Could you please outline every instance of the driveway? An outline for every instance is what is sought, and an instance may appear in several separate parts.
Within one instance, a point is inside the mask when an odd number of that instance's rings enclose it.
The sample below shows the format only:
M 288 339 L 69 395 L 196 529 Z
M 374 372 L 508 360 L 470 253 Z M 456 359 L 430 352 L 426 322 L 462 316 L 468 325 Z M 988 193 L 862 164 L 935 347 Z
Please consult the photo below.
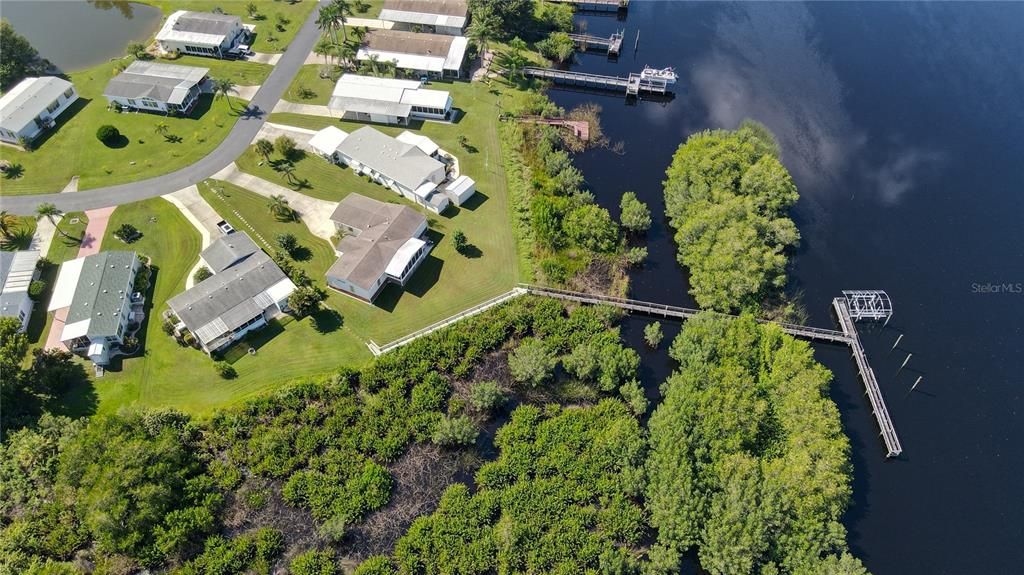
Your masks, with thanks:
M 3 209 L 18 215 L 32 215 L 40 203 L 51 202 L 64 212 L 80 211 L 113 206 L 168 194 L 198 183 L 229 165 L 246 150 L 266 120 L 268 115 L 282 96 L 320 36 L 316 23 L 319 9 L 313 10 L 266 80 L 255 95 L 224 141 L 214 150 L 196 163 L 171 173 L 141 181 L 65 194 L 58 193 L 1 197 Z M 326 0 L 321 0 L 320 5 L 326 4 Z
M 332 237 L 338 232 L 330 217 L 338 203 L 313 198 L 239 170 L 233 163 L 211 177 L 215 179 L 227 181 L 260 195 L 268 198 L 274 195 L 282 195 L 288 200 L 289 206 L 296 210 L 303 221 L 312 233 L 330 242 Z
M 273 109 L 273 113 L 291 113 L 316 116 L 339 118 L 341 114 L 333 111 L 324 105 L 316 105 L 296 103 L 283 100 L 280 100 Z
M 257 137 L 267 139 L 273 142 L 277 138 L 283 135 L 290 137 L 296 142 L 297 147 L 306 151 L 314 151 L 309 146 L 309 141 L 317 132 L 313 130 L 280 124 L 267 122 L 262 127 Z
M 223 235 L 217 225 L 223 219 L 199 193 L 198 188 L 193 185 L 163 197 L 178 208 L 186 218 L 201 233 L 203 249 L 208 247 L 213 240 Z

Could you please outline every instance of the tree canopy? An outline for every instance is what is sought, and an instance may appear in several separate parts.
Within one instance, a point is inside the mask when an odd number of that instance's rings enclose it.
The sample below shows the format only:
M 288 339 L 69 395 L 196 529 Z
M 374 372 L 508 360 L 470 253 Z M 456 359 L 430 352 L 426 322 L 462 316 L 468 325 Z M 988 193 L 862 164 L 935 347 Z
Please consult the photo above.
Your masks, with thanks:
M 746 121 L 737 131 L 706 131 L 693 135 L 676 151 L 665 182 L 665 196 L 667 212 L 678 246 L 678 259 L 690 272 L 691 293 L 701 307 L 726 312 L 756 304 L 786 284 L 787 249 L 798 244 L 799 232 L 786 212 L 798 199 L 797 190 L 789 174 L 778 158 L 778 145 L 765 127 Z
M 777 327 L 758 325 L 750 315 L 735 320 L 704 314 L 688 321 L 670 349 L 680 368 L 664 385 L 664 399 L 650 419 L 650 448 L 646 467 L 649 480 L 646 493 L 652 526 L 657 527 L 659 544 L 680 553 L 696 545 L 702 566 L 714 574 L 749 573 L 826 573 L 826 565 L 847 565 L 852 560 L 832 557 L 846 552 L 845 530 L 840 520 L 850 498 L 849 442 L 841 431 L 838 410 L 825 393 L 832 375 L 813 359 L 810 346 L 782 333 Z
M 6 90 L 14 84 L 24 78 L 29 72 L 32 66 L 39 58 L 37 51 L 31 45 L 26 38 L 17 33 L 9 21 L 3 18 L 0 22 L 0 53 L 3 57 L 0 61 L 0 89 Z

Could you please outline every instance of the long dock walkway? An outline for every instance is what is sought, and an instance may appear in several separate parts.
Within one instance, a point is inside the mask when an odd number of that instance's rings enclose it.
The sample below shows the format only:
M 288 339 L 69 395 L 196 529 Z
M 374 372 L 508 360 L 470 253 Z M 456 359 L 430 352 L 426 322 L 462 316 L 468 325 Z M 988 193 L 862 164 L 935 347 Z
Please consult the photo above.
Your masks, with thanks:
M 538 67 L 523 67 L 522 72 L 525 76 L 549 80 L 556 84 L 574 86 L 602 90 L 620 91 L 630 96 L 635 96 L 643 93 L 666 94 L 669 90 L 667 82 L 663 80 L 649 79 L 642 78 L 640 74 L 632 73 L 628 77 L 601 75 Z
M 609 56 L 617 56 L 620 52 L 623 39 L 623 33 L 617 32 L 606 38 L 587 34 L 570 33 L 569 36 L 580 49 L 584 51 L 595 49 L 600 49 L 606 51 Z
M 835 298 L 832 303 L 843 331 L 849 338 L 849 343 L 870 403 L 888 452 L 888 457 L 894 457 L 900 455 L 902 448 L 896 433 L 874 373 L 868 361 L 866 353 L 862 345 L 845 298 Z
M 547 0 L 548 2 L 562 4 L 567 4 L 572 5 L 574 9 L 584 11 L 614 12 L 627 9 L 629 4 L 630 0 Z
M 903 452 L 877 381 L 869 362 L 844 298 L 834 298 L 833 303 L 842 331 L 763 320 L 757 321 L 777 325 L 787 334 L 807 340 L 842 344 L 850 347 L 880 431 L 887 450 L 887 457 L 897 457 Z M 685 320 L 696 316 L 701 310 L 635 300 L 574 292 L 553 288 L 520 284 L 525 293 L 587 304 L 607 304 L 635 313 Z M 719 314 L 725 317 L 737 317 L 727 314 Z

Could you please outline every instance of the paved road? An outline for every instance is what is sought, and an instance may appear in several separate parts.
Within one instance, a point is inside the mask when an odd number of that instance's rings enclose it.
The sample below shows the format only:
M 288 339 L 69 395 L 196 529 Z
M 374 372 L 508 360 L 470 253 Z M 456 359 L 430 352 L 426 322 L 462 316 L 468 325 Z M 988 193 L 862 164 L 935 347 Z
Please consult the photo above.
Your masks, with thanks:
M 2 209 L 20 215 L 32 215 L 41 202 L 52 202 L 61 210 L 67 212 L 108 207 L 168 194 L 203 181 L 227 166 L 243 153 L 254 138 L 304 62 L 320 35 L 316 22 L 319 6 L 311 14 L 248 106 L 227 137 L 217 148 L 196 163 L 169 174 L 131 183 L 64 194 L 58 193 L 0 197 Z

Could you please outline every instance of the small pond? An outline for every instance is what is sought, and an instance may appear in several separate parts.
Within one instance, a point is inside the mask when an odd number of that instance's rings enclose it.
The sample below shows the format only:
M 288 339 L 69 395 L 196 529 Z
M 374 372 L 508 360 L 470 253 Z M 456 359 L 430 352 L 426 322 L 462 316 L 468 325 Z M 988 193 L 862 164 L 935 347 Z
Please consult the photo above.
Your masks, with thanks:
M 47 1 L 5 0 L 3 4 L 3 18 L 9 21 L 17 32 L 28 39 L 41 55 L 66 73 L 94 66 L 122 55 L 130 42 L 144 42 L 156 32 L 162 20 L 161 11 L 155 7 L 131 2 L 104 0 L 69 0 Z

